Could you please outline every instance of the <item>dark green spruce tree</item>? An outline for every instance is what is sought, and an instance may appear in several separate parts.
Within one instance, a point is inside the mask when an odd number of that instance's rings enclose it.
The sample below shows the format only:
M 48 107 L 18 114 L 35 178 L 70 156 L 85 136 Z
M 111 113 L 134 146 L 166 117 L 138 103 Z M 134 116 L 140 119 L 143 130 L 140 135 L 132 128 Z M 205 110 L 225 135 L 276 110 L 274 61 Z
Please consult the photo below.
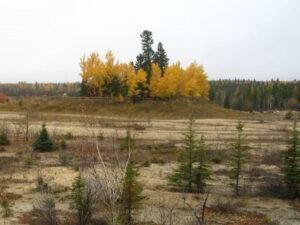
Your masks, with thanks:
M 144 30 L 140 36 L 142 40 L 141 44 L 142 46 L 142 53 L 137 56 L 136 59 L 135 70 L 138 71 L 139 69 L 143 69 L 147 74 L 147 83 L 149 84 L 151 80 L 152 70 L 152 64 L 153 60 L 154 52 L 152 48 L 153 43 L 152 32 L 147 30 Z
M 0 133 L 0 146 L 6 146 L 11 144 L 11 142 L 8 137 L 7 133 L 3 130 L 1 130 Z
M 245 149 L 243 145 L 243 136 L 242 132 L 243 132 L 244 125 L 243 123 L 239 121 L 237 127 L 236 125 L 237 133 L 237 137 L 236 141 L 233 145 L 233 150 L 231 158 L 231 162 L 232 170 L 231 168 L 230 178 L 234 180 L 233 185 L 236 196 L 240 196 L 240 180 L 243 174 L 244 170 L 244 165 L 246 162 L 246 154 Z
M 75 208 L 77 216 L 77 224 L 80 225 L 87 225 L 92 216 L 92 214 L 90 206 L 90 199 L 87 198 L 87 185 L 83 176 L 82 176 L 80 172 L 79 174 L 74 180 L 72 184 L 72 193 L 71 198 L 73 203 L 73 207 Z
M 88 96 L 88 87 L 85 80 L 83 78 L 80 85 L 80 95 L 83 96 Z
M 299 196 L 300 192 L 300 146 L 299 133 L 297 130 L 297 123 L 295 120 L 294 122 L 291 140 L 288 140 L 289 145 L 290 145 L 288 149 L 282 153 L 283 158 L 284 162 L 284 165 L 281 171 L 283 175 L 283 179 L 288 189 L 288 194 L 289 192 L 290 196 L 295 198 Z
M 168 178 L 171 184 L 184 189 L 185 190 L 190 190 L 192 189 L 193 179 L 193 165 L 195 161 L 196 138 L 194 127 L 195 120 L 192 118 L 190 118 L 188 126 L 188 130 L 184 135 L 184 141 L 185 143 L 183 149 L 179 152 L 179 156 L 178 158 L 179 164 L 178 166 Z
M 162 72 L 162 77 L 165 71 L 168 66 L 169 62 L 169 57 L 168 59 L 167 54 L 161 42 L 159 42 L 158 45 L 157 50 L 154 54 L 153 61 L 155 63 L 157 63 L 160 68 Z
M 35 150 L 46 151 L 50 151 L 54 149 L 54 143 L 50 136 L 46 127 L 45 123 L 43 123 L 42 126 L 42 128 L 40 132 L 39 136 L 35 142 L 34 142 L 33 146 Z
M 139 181 L 138 183 L 137 179 L 139 175 L 139 169 L 137 165 L 133 162 L 130 162 L 127 167 L 125 178 L 124 180 L 122 192 L 120 204 L 121 204 L 121 211 L 120 218 L 119 218 L 122 225 L 131 225 L 135 224 L 134 221 L 134 216 L 137 210 L 142 206 L 143 202 L 146 198 L 146 196 L 142 194 L 143 190 L 143 186 Z
M 194 169 L 193 174 L 194 172 L 194 177 L 193 181 L 197 187 L 198 190 L 203 193 L 205 190 L 206 185 L 207 187 L 207 182 L 211 177 L 212 169 L 211 171 L 211 166 L 209 165 L 209 161 L 207 149 L 207 145 L 205 144 L 205 140 L 203 135 L 202 135 L 196 150 L 195 155 L 195 163 L 197 163 L 197 165 Z

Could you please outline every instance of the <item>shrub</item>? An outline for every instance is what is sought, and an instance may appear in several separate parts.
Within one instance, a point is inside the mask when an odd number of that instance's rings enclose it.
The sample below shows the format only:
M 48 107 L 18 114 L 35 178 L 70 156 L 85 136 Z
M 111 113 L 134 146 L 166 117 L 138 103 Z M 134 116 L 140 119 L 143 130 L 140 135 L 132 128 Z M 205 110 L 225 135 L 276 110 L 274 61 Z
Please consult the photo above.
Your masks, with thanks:
M 12 213 L 11 206 L 8 200 L 7 199 L 3 199 L 1 202 L 1 206 L 3 215 L 3 217 L 9 217 Z
M 219 198 L 215 201 L 215 202 L 211 204 L 209 208 L 214 211 L 223 214 L 233 214 L 239 212 L 240 208 L 243 206 L 242 202 L 235 201 L 231 199 Z
M 45 124 L 42 124 L 42 128 L 40 132 L 39 136 L 35 142 L 33 146 L 35 150 L 46 151 L 50 151 L 54 149 L 54 143 L 52 139 L 50 137 L 47 129 Z
M 56 211 L 56 207 L 55 200 L 50 196 L 46 196 L 41 200 L 36 203 L 33 207 L 34 211 L 33 214 L 38 217 L 41 224 L 46 225 L 57 225 L 58 223 L 58 219 Z
M 23 153 L 23 151 L 22 150 L 18 150 L 17 153 L 18 155 L 22 155 Z
M 145 162 L 144 160 L 143 167 L 150 167 L 151 163 L 147 160 Z
M 73 135 L 72 132 L 67 132 L 65 136 L 65 140 L 66 139 L 68 140 L 73 139 Z
M 156 164 L 165 164 L 166 163 L 164 159 L 161 159 L 154 156 L 153 158 L 152 156 L 151 163 Z
M 61 150 L 62 149 L 66 149 L 67 148 L 67 144 L 65 140 L 63 138 L 60 143 Z
M 271 176 L 271 175 L 267 177 L 264 177 L 263 181 L 257 188 L 257 194 L 258 196 L 269 197 L 275 197 L 280 198 L 285 196 L 286 194 L 286 188 L 284 184 L 278 175 L 275 175 Z
M 0 146 L 7 146 L 11 144 L 11 142 L 8 137 L 7 133 L 3 130 L 1 131 L 0 132 Z
M 73 152 L 67 151 L 61 151 L 59 154 L 59 158 L 60 162 L 63 166 L 70 165 L 72 163 L 74 155 Z
M 23 99 L 19 99 L 18 101 L 18 105 L 21 109 L 23 106 Z
M 285 116 L 285 119 L 290 120 L 292 119 L 293 115 L 294 114 L 290 111 L 288 111 Z
M 216 164 L 220 164 L 222 161 L 222 159 L 218 156 L 216 156 L 211 159 L 213 163 L 214 162 Z
M 41 192 L 48 192 L 49 188 L 49 187 L 48 183 L 44 181 L 43 177 L 42 177 L 40 173 L 37 178 L 37 190 Z
M 3 93 L 1 91 L 0 94 L 0 103 L 5 103 L 9 101 L 9 97 Z
M 25 161 L 26 166 L 30 167 L 31 166 L 34 164 L 34 159 L 31 157 L 27 157 L 26 156 Z
M 271 152 L 264 154 L 262 160 L 262 164 L 271 165 L 277 165 L 277 166 L 281 165 L 282 161 L 281 157 L 279 152 L 272 151 L 274 152 Z

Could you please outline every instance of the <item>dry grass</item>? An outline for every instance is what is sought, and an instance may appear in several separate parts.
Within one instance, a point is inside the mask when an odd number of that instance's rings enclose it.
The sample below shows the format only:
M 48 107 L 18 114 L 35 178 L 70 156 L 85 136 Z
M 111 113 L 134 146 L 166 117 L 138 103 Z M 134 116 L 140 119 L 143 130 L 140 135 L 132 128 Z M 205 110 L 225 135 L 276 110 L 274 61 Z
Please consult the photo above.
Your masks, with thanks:
M 25 97 L 23 100 L 23 105 L 25 105 L 29 108 L 36 111 L 43 112 L 77 113 L 96 113 L 97 115 L 130 117 L 139 118 L 149 118 L 172 119 L 186 118 L 190 115 L 193 115 L 198 118 L 252 118 L 255 116 L 248 113 L 243 113 L 231 110 L 228 110 L 206 100 L 200 99 L 181 99 L 164 101 L 154 100 L 149 100 L 134 104 L 130 102 L 123 102 L 123 103 L 104 101 L 99 101 L 98 99 L 86 98 L 82 99 L 78 98 L 54 98 L 30 97 Z M 22 107 L 20 107 L 17 100 L 11 100 L 10 102 L 0 105 L 0 111 L 12 111 L 16 112 L 24 110 Z
M 137 108 L 141 105 L 154 105 L 159 103 L 142 103 L 132 106 L 123 104 L 108 104 L 104 107 L 114 107 L 119 110 L 123 107 L 128 108 L 133 107 L 141 113 L 137 117 L 145 116 L 145 119 L 118 118 L 99 116 L 107 109 L 94 109 L 88 117 L 82 118 L 80 114 L 62 113 L 49 113 L 45 111 L 41 113 L 31 122 L 30 126 L 37 132 L 43 119 L 48 120 L 47 127 L 56 140 L 66 139 L 68 148 L 64 151 L 74 152 L 74 161 L 69 165 L 63 166 L 59 158 L 60 151 L 45 153 L 36 153 L 35 164 L 30 167 L 25 167 L 24 160 L 29 154 L 29 148 L 35 139 L 31 138 L 29 143 L 24 143 L 22 139 L 15 139 L 12 132 L 11 137 L 13 142 L 11 146 L 6 147 L 4 152 L 0 152 L 0 157 L 13 158 L 4 160 L 10 161 L 4 169 L 0 171 L 0 175 L 11 181 L 5 183 L 5 192 L 21 194 L 22 198 L 16 200 L 13 210 L 15 218 L 19 217 L 25 224 L 35 224 L 30 222 L 31 215 L 26 214 L 32 209 L 32 202 L 38 198 L 36 191 L 36 179 L 39 170 L 46 183 L 53 187 L 63 187 L 62 191 L 55 191 L 58 209 L 66 212 L 70 212 L 68 195 L 70 194 L 70 186 L 79 169 L 86 173 L 89 169 L 89 164 L 95 156 L 95 147 L 89 135 L 95 131 L 99 136 L 99 144 L 107 163 L 112 155 L 112 148 L 118 148 L 127 129 L 131 129 L 133 134 L 136 138 L 136 147 L 133 153 L 133 159 L 141 165 L 140 171 L 141 175 L 139 179 L 145 185 L 145 193 L 149 198 L 145 204 L 145 209 L 140 210 L 145 214 L 150 214 L 147 209 L 156 207 L 160 199 L 164 198 L 172 205 L 176 205 L 176 212 L 181 218 L 190 213 L 177 202 L 182 200 L 182 193 L 170 192 L 167 177 L 176 166 L 175 162 L 177 157 L 176 151 L 182 147 L 182 134 L 186 129 L 186 120 L 159 120 L 147 118 L 148 114 Z M 278 212 L 285 212 L 283 216 L 286 222 L 291 218 L 292 210 L 286 200 L 273 198 L 277 187 L 273 185 L 262 187 L 263 181 L 268 181 L 265 177 L 270 177 L 273 173 L 278 174 L 278 155 L 271 157 L 275 153 L 286 148 L 285 137 L 286 129 L 275 129 L 284 126 L 290 129 L 290 121 L 268 121 L 263 123 L 253 120 L 243 120 L 246 122 L 245 131 L 247 146 L 251 159 L 247 165 L 246 178 L 250 176 L 254 177 L 254 189 L 262 192 L 261 196 L 270 196 L 268 201 L 256 196 L 248 196 L 246 200 L 258 198 L 245 206 L 246 210 L 259 211 L 275 218 Z M 209 153 L 214 173 L 209 183 L 211 190 L 210 198 L 208 206 L 212 205 L 215 199 L 220 196 L 231 196 L 232 191 L 228 175 L 229 168 L 228 160 L 231 144 L 235 137 L 235 126 L 238 120 L 224 119 L 198 119 L 195 127 L 197 134 L 204 134 L 210 149 Z M 210 210 L 212 217 L 221 224 L 245 224 L 252 225 L 251 220 L 246 218 L 244 214 L 234 213 L 223 213 Z M 17 113 L 2 114 L 8 123 L 20 119 Z M 17 157 L 22 161 L 9 175 L 5 169 L 15 167 L 14 162 Z M 201 203 L 201 199 L 195 198 L 193 194 L 188 194 L 191 203 L 196 205 Z M 262 218 L 252 218 L 258 225 L 270 225 Z M 275 201 L 278 211 L 270 209 Z M 249 165 L 258 167 L 251 171 Z M 161 108 L 154 112 L 161 111 L 163 106 L 157 106 Z M 261 164 L 261 160 L 265 160 L 266 164 Z M 86 125 L 94 127 L 86 129 Z M 278 179 L 273 179 L 275 185 Z M 174 103 L 167 102 L 167 106 Z M 44 108 L 38 105 L 38 109 Z M 19 155 L 20 149 L 23 153 Z M 181 113 L 186 110 L 182 109 Z

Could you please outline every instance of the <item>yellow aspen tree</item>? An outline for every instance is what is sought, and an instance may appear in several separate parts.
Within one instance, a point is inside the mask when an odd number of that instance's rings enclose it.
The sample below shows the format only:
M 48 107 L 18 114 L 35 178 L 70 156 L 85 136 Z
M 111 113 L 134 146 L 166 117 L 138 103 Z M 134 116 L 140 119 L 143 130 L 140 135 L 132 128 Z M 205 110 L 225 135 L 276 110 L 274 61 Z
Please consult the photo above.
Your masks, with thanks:
M 160 68 L 158 64 L 157 63 L 153 63 L 155 64 L 152 64 L 152 75 L 149 87 L 150 89 L 150 96 L 153 97 L 162 97 L 161 89 L 161 85 L 163 78 L 161 75 L 162 73 Z
M 206 73 L 205 72 L 203 66 L 201 66 L 196 63 L 192 63 L 184 72 L 182 81 L 182 85 L 180 89 L 180 94 L 185 97 L 199 97 L 208 98 L 209 88 L 209 86 Z
M 106 59 L 105 66 L 105 72 L 104 76 L 107 83 L 107 84 L 111 83 L 111 82 L 116 75 L 117 77 L 118 67 L 119 62 L 115 63 L 115 58 L 113 52 L 109 50 L 106 54 L 105 59 Z
M 100 58 L 99 54 L 94 52 L 87 57 L 83 56 L 80 61 L 81 72 L 80 76 L 81 74 L 82 79 L 86 82 L 89 87 L 92 87 L 93 91 L 94 92 L 100 92 L 101 94 L 101 89 L 104 83 L 105 79 L 105 67 L 104 63 Z M 92 93 L 95 95 L 100 94 L 98 93 Z
M 179 93 L 181 82 L 182 82 L 183 70 L 179 62 L 176 63 L 168 67 L 165 71 L 165 73 L 162 81 L 160 86 L 161 92 L 160 90 L 161 96 L 162 97 L 173 97 L 178 95 Z
M 126 83 L 127 83 L 128 89 L 128 96 L 132 97 L 146 94 L 145 92 L 147 91 L 143 90 L 143 86 L 145 89 L 147 86 L 147 73 L 142 69 L 140 69 L 136 74 L 134 68 L 132 65 L 130 73 L 128 75 Z

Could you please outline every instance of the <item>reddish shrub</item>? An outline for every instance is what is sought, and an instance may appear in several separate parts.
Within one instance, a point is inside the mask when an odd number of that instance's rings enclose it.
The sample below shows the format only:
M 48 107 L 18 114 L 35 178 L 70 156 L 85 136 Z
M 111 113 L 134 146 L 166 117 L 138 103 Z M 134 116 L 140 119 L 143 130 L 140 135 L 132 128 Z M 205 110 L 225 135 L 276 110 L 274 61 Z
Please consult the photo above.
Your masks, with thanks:
M 5 103 L 9 101 L 9 97 L 3 93 L 1 91 L 0 94 L 0 103 Z

